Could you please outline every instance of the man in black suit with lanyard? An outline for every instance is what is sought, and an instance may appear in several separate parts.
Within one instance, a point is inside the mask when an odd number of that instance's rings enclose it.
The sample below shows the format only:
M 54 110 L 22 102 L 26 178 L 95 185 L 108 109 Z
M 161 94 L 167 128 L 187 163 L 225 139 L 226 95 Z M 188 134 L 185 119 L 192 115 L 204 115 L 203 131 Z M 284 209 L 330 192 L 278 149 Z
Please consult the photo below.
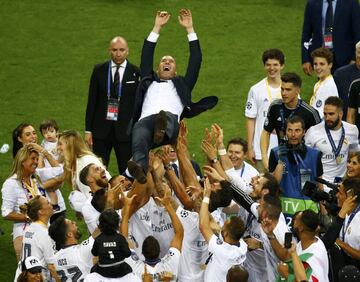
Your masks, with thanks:
M 114 148 L 118 164 L 119 174 L 123 173 L 132 154 L 131 149 L 131 136 L 127 135 L 126 131 L 131 118 L 132 118 L 136 93 L 140 75 L 138 67 L 131 64 L 127 59 L 129 52 L 128 44 L 123 37 L 115 37 L 110 41 L 109 50 L 111 60 L 95 66 L 90 81 L 89 93 L 86 114 L 85 140 L 94 153 L 103 159 L 104 165 L 108 166 L 111 150 Z
M 190 51 L 190 55 L 188 65 L 185 76 L 177 76 L 176 71 L 176 63 L 174 58 L 168 55 L 161 58 L 157 71 L 153 72 L 153 60 L 156 43 L 161 29 L 168 21 L 170 17 L 169 13 L 165 11 L 157 12 L 153 29 L 144 43 L 142 51 L 140 70 L 142 79 L 139 85 L 136 98 L 134 116 L 130 128 L 132 131 L 132 143 L 133 159 L 128 162 L 128 168 L 130 173 L 141 183 L 146 182 L 146 174 L 148 166 L 148 154 L 151 149 L 157 146 L 173 143 L 176 139 L 179 131 L 179 121 L 184 117 L 192 117 L 197 115 L 206 110 L 215 106 L 217 102 L 217 97 L 206 97 L 196 103 L 192 103 L 191 98 L 191 93 L 196 83 L 200 69 L 202 57 L 199 41 L 193 27 L 191 11 L 187 9 L 181 9 L 178 17 L 180 25 L 184 27 L 187 31 Z

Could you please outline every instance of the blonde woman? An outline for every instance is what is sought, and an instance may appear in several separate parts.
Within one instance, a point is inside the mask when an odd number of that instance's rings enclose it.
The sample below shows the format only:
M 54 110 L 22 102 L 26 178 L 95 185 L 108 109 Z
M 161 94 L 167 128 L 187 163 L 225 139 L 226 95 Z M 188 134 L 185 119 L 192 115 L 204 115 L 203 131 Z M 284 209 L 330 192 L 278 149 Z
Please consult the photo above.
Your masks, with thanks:
M 80 171 L 86 166 L 91 163 L 96 165 L 101 166 L 105 169 L 105 167 L 100 159 L 95 155 L 91 152 L 84 140 L 78 131 L 74 130 L 68 130 L 59 134 L 58 139 L 58 151 L 61 156 L 63 156 L 64 162 L 64 166 L 65 180 L 72 186 L 73 190 L 77 190 L 81 192 L 85 197 L 87 199 L 91 197 L 90 191 L 89 187 L 81 183 L 79 177 Z M 109 180 L 111 177 L 108 171 L 106 171 L 106 176 Z M 76 211 L 77 209 L 75 206 L 74 208 Z
M 13 229 L 13 243 L 17 260 L 20 260 L 22 242 L 24 229 L 30 220 L 26 213 L 19 208 L 23 205 L 28 202 L 37 195 L 44 195 L 44 188 L 36 176 L 35 173 L 38 163 L 39 153 L 30 145 L 26 145 L 19 149 L 15 157 L 12 170 L 9 178 L 7 178 L 2 187 L 2 216 L 3 218 L 14 222 Z

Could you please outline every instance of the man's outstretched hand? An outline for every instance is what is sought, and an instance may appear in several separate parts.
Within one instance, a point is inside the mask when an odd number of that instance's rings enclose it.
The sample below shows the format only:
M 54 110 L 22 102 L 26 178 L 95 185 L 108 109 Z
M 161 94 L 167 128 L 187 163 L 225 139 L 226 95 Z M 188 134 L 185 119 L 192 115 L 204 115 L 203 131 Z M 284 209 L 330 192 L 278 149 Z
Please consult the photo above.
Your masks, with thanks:
M 178 19 L 180 24 L 181 25 L 186 29 L 188 33 L 190 33 L 194 32 L 192 18 L 191 11 L 188 9 L 181 9 L 179 13 Z
M 167 23 L 170 18 L 170 14 L 166 11 L 157 11 L 155 19 L 155 23 L 153 28 L 153 32 L 159 34 L 160 31 L 163 26 Z

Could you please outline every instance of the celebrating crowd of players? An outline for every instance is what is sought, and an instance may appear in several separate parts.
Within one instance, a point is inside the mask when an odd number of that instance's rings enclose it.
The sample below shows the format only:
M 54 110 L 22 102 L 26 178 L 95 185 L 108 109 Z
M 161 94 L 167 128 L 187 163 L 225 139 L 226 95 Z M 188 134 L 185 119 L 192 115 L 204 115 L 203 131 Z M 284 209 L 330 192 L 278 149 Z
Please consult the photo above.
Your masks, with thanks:
M 225 147 L 223 129 L 216 123 L 206 130 L 200 143 L 207 160 L 202 172 L 188 151 L 186 125 L 180 119 L 194 116 L 217 105 L 217 97 L 207 97 L 196 103 L 191 102 L 191 91 L 196 82 L 201 63 L 200 45 L 192 24 L 191 11 L 184 9 L 179 13 L 179 24 L 187 30 L 190 50 L 189 64 L 185 77 L 177 76 L 175 59 L 170 56 L 162 57 L 156 72 L 152 71 L 153 54 L 161 28 L 169 21 L 170 13 L 157 12 L 154 27 L 144 44 L 140 70 L 127 61 L 128 47 L 124 37 L 115 37 L 109 45 L 111 60 L 95 67 L 91 78 L 84 139 L 76 130 L 59 131 L 55 120 L 46 120 L 39 127 L 44 140 L 39 146 L 35 127 L 23 122 L 13 132 L 13 168 L 2 189 L 2 217 L 13 222 L 13 242 L 18 264 L 15 281 L 238 281 L 348 281 L 344 277 L 359 278 L 360 235 L 360 172 L 359 133 L 352 110 L 348 111 L 349 123 L 343 119 L 344 105 L 332 75 L 333 53 L 322 46 L 311 53 L 314 70 L 318 78 L 309 104 L 301 99 L 301 78 L 295 73 L 281 73 L 286 58 L 280 49 L 265 50 L 262 59 L 267 76 L 250 89 L 246 105 L 247 139 L 232 138 Z M 66 207 L 60 189 L 65 181 L 72 187 L 68 202 L 79 218 L 83 218 L 90 236 L 80 243 L 81 234 L 76 223 L 66 217 Z M 111 147 L 115 148 L 120 175 L 111 176 L 107 169 Z M 356 65 L 360 71 L 360 41 L 356 46 Z

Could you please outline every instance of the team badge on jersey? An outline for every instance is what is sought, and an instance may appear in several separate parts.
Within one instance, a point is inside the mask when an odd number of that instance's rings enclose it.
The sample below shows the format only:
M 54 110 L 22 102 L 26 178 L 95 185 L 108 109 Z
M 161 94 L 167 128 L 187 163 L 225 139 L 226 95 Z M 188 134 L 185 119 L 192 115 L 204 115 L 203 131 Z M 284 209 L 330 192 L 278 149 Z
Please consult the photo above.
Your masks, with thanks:
M 131 253 L 131 257 L 134 261 L 138 261 L 139 259 L 138 255 L 134 252 Z
M 316 107 L 318 108 L 322 106 L 322 101 L 320 100 L 319 99 L 316 103 Z
M 246 107 L 249 111 L 252 107 L 252 103 L 251 102 L 247 102 Z

